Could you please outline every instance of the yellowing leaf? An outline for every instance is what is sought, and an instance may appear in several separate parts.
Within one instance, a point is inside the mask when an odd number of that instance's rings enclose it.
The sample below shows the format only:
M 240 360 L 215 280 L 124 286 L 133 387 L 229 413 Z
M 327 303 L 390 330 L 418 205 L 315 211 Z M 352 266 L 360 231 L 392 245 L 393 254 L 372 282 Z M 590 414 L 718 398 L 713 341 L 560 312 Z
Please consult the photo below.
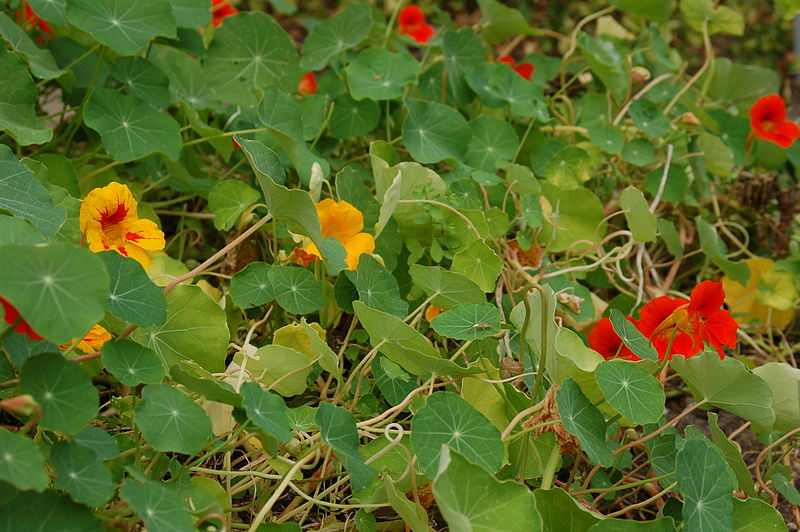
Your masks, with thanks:
M 748 259 L 744 261 L 750 269 L 751 274 L 747 284 L 743 285 L 733 280 L 726 275 L 722 280 L 726 303 L 729 307 L 734 318 L 740 324 L 770 324 L 780 329 L 786 328 L 794 316 L 794 311 L 791 307 L 792 302 L 797 299 L 797 287 L 789 274 L 774 270 L 774 264 L 772 260 L 761 257 Z

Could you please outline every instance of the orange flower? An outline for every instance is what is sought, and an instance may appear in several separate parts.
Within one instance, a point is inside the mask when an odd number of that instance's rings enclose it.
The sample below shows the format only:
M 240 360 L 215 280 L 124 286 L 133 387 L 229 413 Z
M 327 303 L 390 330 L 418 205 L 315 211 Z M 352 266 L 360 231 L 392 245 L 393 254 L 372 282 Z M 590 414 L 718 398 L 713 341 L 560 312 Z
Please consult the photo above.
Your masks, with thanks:
M 212 13 L 212 25 L 216 27 L 220 26 L 225 18 L 239 13 L 239 10 L 230 5 L 226 0 L 212 0 L 212 5 L 211 9 Z
M 533 63 L 527 62 L 516 64 L 515 60 L 510 56 L 504 56 L 499 58 L 499 62 L 508 64 L 510 67 L 522 77 L 527 80 L 530 80 L 535 69 L 535 65 Z
M 430 323 L 433 319 L 445 310 L 441 308 L 433 305 L 431 305 L 426 309 L 425 316 L 425 320 Z
M 317 260 L 317 256 L 309 253 L 304 249 L 299 247 L 295 247 L 289 257 L 289 261 L 299 265 L 305 267 Z
M 104 328 L 98 324 L 95 324 L 92 328 L 77 345 L 76 348 L 86 353 L 93 353 L 101 350 L 104 344 L 111 339 L 110 333 Z M 59 347 L 62 351 L 67 349 L 76 339 L 71 340 L 71 341 L 61 345 Z
M 375 244 L 374 237 L 370 234 L 362 232 L 364 225 L 362 212 L 346 201 L 337 201 L 327 198 L 316 204 L 316 206 L 321 225 L 322 236 L 326 238 L 336 238 L 344 247 L 347 253 L 346 260 L 349 270 L 356 270 L 360 255 L 364 253 L 370 254 L 375 250 Z M 305 247 L 305 251 L 310 255 L 322 258 L 318 248 L 310 241 Z
M 137 203 L 126 185 L 117 182 L 113 182 L 105 187 L 93 189 L 85 198 L 80 209 L 80 226 L 91 251 L 96 252 L 114 250 L 125 256 L 135 259 L 147 270 L 152 260 L 146 250 L 157 251 L 165 248 L 164 234 L 153 221 L 139 218 L 137 212 Z
M 308 72 L 302 76 L 298 85 L 298 92 L 304 95 L 310 95 L 316 93 L 317 89 L 317 82 L 315 76 L 313 72 Z
M 403 8 L 400 12 L 398 17 L 399 33 L 407 35 L 414 39 L 415 42 L 422 44 L 427 43 L 433 36 L 435 32 L 434 27 L 426 23 L 426 16 L 418 6 L 414 5 L 410 5 Z
M 752 132 L 756 137 L 772 142 L 783 148 L 789 148 L 800 135 L 800 128 L 796 123 L 787 120 L 786 104 L 778 94 L 771 94 L 758 99 L 750 110 L 750 121 Z
M 9 326 L 13 326 L 19 318 L 19 322 L 14 329 L 16 333 L 25 334 L 32 340 L 44 340 L 44 338 L 38 335 L 24 319 L 20 319 L 20 315 L 17 309 L 4 298 L 0 297 L 0 305 L 2 305 L 4 312 L 4 320 Z

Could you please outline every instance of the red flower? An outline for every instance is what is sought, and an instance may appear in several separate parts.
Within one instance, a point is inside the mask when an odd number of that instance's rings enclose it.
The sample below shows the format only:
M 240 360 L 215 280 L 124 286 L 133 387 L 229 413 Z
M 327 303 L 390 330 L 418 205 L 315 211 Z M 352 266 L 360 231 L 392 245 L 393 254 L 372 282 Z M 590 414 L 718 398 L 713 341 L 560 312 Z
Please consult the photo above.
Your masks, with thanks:
M 756 101 L 750 109 L 750 122 L 753 133 L 759 138 L 775 143 L 783 148 L 789 148 L 800 135 L 800 128 L 796 123 L 787 120 L 786 105 L 783 99 L 778 94 L 772 94 L 763 97 Z
M 2 305 L 4 312 L 4 321 L 10 326 L 15 324 L 20 317 L 19 311 L 5 299 L 0 296 L 0 304 Z M 26 334 L 32 340 L 44 340 L 44 338 L 38 335 L 23 318 L 17 325 L 14 330 L 20 334 Z
M 313 72 L 308 72 L 302 76 L 298 85 L 298 92 L 304 95 L 310 95 L 316 93 L 317 89 L 317 82 L 315 76 Z
M 522 77 L 527 80 L 530 80 L 533 74 L 536 66 L 532 63 L 528 62 L 521 63 L 517 65 L 514 59 L 510 56 L 504 56 L 499 58 L 499 62 L 508 64 L 510 67 Z
M 640 360 L 640 358 L 627 348 L 621 339 L 614 330 L 611 322 L 609 318 L 602 318 L 592 330 L 589 335 L 589 342 L 591 349 L 595 350 L 607 360 L 617 358 L 634 361 Z M 629 317 L 625 318 L 636 325 L 636 321 Z
M 703 281 L 692 291 L 689 302 L 682 298 L 673 298 L 665 296 L 654 299 L 642 308 L 638 325 L 640 331 L 651 340 L 658 351 L 661 359 L 665 358 L 671 337 L 670 357 L 677 353 L 688 358 L 703 350 L 704 342 L 711 344 L 719 354 L 720 358 L 724 358 L 723 346 L 736 347 L 736 334 L 738 325 L 727 310 L 721 309 L 725 297 L 721 282 Z
M 32 25 L 36 24 L 41 32 L 48 34 L 52 39 L 52 30 L 47 22 L 40 18 L 36 14 L 27 2 L 24 2 L 24 13 L 22 8 L 15 13 L 19 22 L 23 20 Z M 36 39 L 40 41 L 44 39 Z
M 405 6 L 400 12 L 398 18 L 399 32 L 413 38 L 415 42 L 423 44 L 426 43 L 433 37 L 435 30 L 431 25 L 426 23 L 426 16 L 418 6 L 414 5 Z
M 317 260 L 317 256 L 313 254 L 309 253 L 304 249 L 299 247 L 295 247 L 289 257 L 290 261 L 301 266 L 306 267 Z
M 239 10 L 228 4 L 227 0 L 212 0 L 212 20 L 211 22 L 214 27 L 220 26 L 225 18 L 239 13 Z

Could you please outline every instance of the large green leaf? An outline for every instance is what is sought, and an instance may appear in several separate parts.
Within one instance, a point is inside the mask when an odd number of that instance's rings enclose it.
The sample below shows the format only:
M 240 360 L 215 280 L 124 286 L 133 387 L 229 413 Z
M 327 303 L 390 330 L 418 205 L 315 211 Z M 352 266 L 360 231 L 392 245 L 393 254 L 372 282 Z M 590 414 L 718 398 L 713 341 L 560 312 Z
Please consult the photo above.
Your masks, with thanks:
M 288 397 L 303 393 L 307 386 L 306 380 L 311 371 L 312 362 L 303 354 L 292 348 L 281 345 L 267 345 L 259 348 L 247 362 L 245 367 L 255 380 L 269 387 L 281 395 Z M 234 358 L 234 362 L 239 365 L 243 365 L 242 355 L 240 354 Z
M 272 265 L 262 262 L 252 262 L 233 276 L 230 285 L 230 294 L 235 304 L 243 308 L 249 308 L 262 305 L 272 301 L 275 297 L 275 292 L 270 281 L 268 275 Z
M 540 200 L 546 224 L 537 232 L 536 241 L 545 244 L 548 252 L 560 252 L 572 247 L 574 243 L 580 240 L 588 240 L 593 243 L 602 239 L 606 231 L 606 224 L 603 220 L 605 216 L 603 206 L 596 195 L 588 189 L 583 187 L 571 190 L 562 190 L 548 182 L 541 182 L 542 196 Z M 579 245 L 572 248 L 576 250 L 583 248 Z
M 415 83 L 421 66 L 410 54 L 394 53 L 381 48 L 369 48 L 360 52 L 356 58 L 349 64 L 345 70 L 352 97 L 356 100 L 367 98 L 374 100 L 389 100 L 401 97 L 404 93 L 406 84 Z
M 526 486 L 512 481 L 501 482 L 483 468 L 473 463 L 444 445 L 441 450 L 441 457 L 433 471 L 438 471 L 432 486 L 437 505 L 452 531 L 492 532 L 496 531 L 513 532 L 527 532 L 541 529 L 541 518 L 534 505 L 532 495 Z
M 0 50 L 0 70 L 4 74 L 0 78 L 0 130 L 4 130 L 16 140 L 20 145 L 41 144 L 49 141 L 52 137 L 52 131 L 44 128 L 42 123 L 36 118 L 35 107 L 38 95 L 32 78 L 28 70 L 21 60 L 6 50 L 4 45 Z
M 120 496 L 144 521 L 149 531 L 154 532 L 195 532 L 194 521 L 189 513 L 187 503 L 177 496 L 160 482 L 148 481 L 143 483 L 136 481 L 129 477 L 124 482 L 120 491 Z
M 418 100 L 406 99 L 405 102 L 408 109 L 408 115 L 403 124 L 403 142 L 413 158 L 420 163 L 435 163 L 447 158 L 462 160 L 467 153 L 468 140 L 471 136 L 471 131 L 468 123 L 462 114 L 453 108 L 446 105 Z
M 752 422 L 755 426 L 768 430 L 772 428 L 775 420 L 775 413 L 772 407 L 772 392 L 765 381 L 752 373 L 738 360 L 728 357 L 721 360 L 715 352 L 703 352 L 688 359 L 676 356 L 671 362 L 672 366 L 684 380 L 694 395 L 696 399 L 706 399 L 708 403 L 740 416 Z
M 58 231 L 66 219 L 67 214 L 64 208 L 55 206 L 51 197 L 47 190 L 30 170 L 15 157 L 8 146 L 0 145 L 0 208 L 8 210 L 15 215 L 26 219 L 45 235 L 50 235 Z
M 118 317 L 141 326 L 157 325 L 163 323 L 166 318 L 167 306 L 163 291 L 152 282 L 141 265 L 135 260 L 125 257 L 114 251 L 107 251 L 99 254 L 106 266 L 110 279 L 110 284 L 108 296 L 108 309 Z
M 460 105 L 466 105 L 473 96 L 466 79 L 466 72 L 475 65 L 485 60 L 485 53 L 482 41 L 471 28 L 461 28 L 456 31 L 446 29 L 442 34 L 442 50 L 444 57 L 444 64 L 447 71 L 446 80 L 449 91 Z
M 664 390 L 658 380 L 647 371 L 633 363 L 622 360 L 611 360 L 599 364 L 595 370 L 597 383 L 610 405 L 627 419 L 638 424 L 656 423 L 663 414 L 665 398 Z
M 321 283 L 316 279 L 311 271 L 304 268 L 285 266 L 273 266 L 268 273 L 268 277 L 272 285 L 276 300 L 281 307 L 293 314 L 303 314 L 312 313 L 322 308 L 324 303 Z
M 481 115 L 469 123 L 472 133 L 467 152 L 465 162 L 469 165 L 488 172 L 495 172 L 498 162 L 506 162 L 511 160 L 515 155 L 519 140 L 515 131 L 511 124 L 505 121 L 496 119 L 485 115 Z
M 800 369 L 794 368 L 787 363 L 769 362 L 752 370 L 756 375 L 766 382 L 772 393 L 772 403 L 775 413 L 774 430 L 787 431 L 793 430 L 800 425 Z
M 80 431 L 73 436 L 75 442 L 80 445 L 90 449 L 100 458 L 104 460 L 109 460 L 119 455 L 119 446 L 116 440 L 106 431 L 98 427 L 91 425 L 87 425 Z
M 50 461 L 58 477 L 55 484 L 58 488 L 67 491 L 73 500 L 94 507 L 101 507 L 115 492 L 115 483 L 112 479 L 110 470 L 98 457 L 93 450 L 75 443 L 65 442 L 59 442 L 50 449 Z
M 177 161 L 181 152 L 182 142 L 178 123 L 171 117 L 152 108 L 136 97 L 123 95 L 110 89 L 97 88 L 87 103 L 84 112 L 84 123 L 100 134 L 106 151 L 118 162 L 127 162 L 142 158 L 156 152 L 164 153 L 171 161 Z
M 37 46 L 24 30 L 4 13 L 0 13 L 0 37 L 4 38 L 11 46 L 15 50 L 26 59 L 29 65 L 30 71 L 36 76 L 42 79 L 51 79 L 61 76 L 65 71 L 57 67 L 55 60 L 50 52 Z
M 470 245 L 456 254 L 453 259 L 452 266 L 453 271 L 459 273 L 472 280 L 485 292 L 493 292 L 495 288 L 495 284 L 503 266 L 502 260 L 483 240 L 477 240 Z
M 82 532 L 103 532 L 107 530 L 93 516 L 87 507 L 74 502 L 65 495 L 61 495 L 53 491 L 47 491 L 43 493 L 26 493 L 24 497 L 24 504 L 20 504 L 18 500 L 14 500 L 0 507 L 0 530 L 9 531 L 35 531 Z
M 479 340 L 498 333 L 502 319 L 500 312 L 495 305 L 488 303 L 468 304 L 459 305 L 448 311 L 438 315 L 431 322 L 431 326 L 439 335 L 459 340 Z
M 131 340 L 124 339 L 105 343 L 102 349 L 102 358 L 105 368 L 122 383 L 128 386 L 136 386 L 143 383 L 149 384 L 160 383 L 166 374 L 162 361 L 154 351 Z
M 145 439 L 156 450 L 167 452 L 175 452 L 193 455 L 200 451 L 209 440 L 212 433 L 210 419 L 204 410 L 175 387 L 167 384 L 150 384 L 143 389 L 141 402 L 135 408 L 135 420 Z
M 732 493 L 737 485 L 733 474 L 726 463 L 719 450 L 704 438 L 691 438 L 686 441 L 676 457 L 676 468 L 678 487 L 684 498 L 683 510 L 684 526 L 686 531 L 713 532 L 723 530 L 732 530 Z
M 262 91 L 265 86 L 275 85 L 286 93 L 294 92 L 300 78 L 297 51 L 293 41 L 279 25 L 268 15 L 262 12 L 245 12 L 226 18 L 225 23 L 215 31 L 214 38 L 209 47 L 204 64 L 205 72 L 217 98 L 230 103 L 252 106 L 257 100 L 252 91 Z
M 10 245 L 0 247 L 0 255 L 15 258 L 11 260 L 0 261 L 0 293 L 17 308 L 34 330 L 44 337 L 59 343 L 68 342 L 86 332 L 103 317 L 109 281 L 102 260 L 86 249 L 67 244 L 55 244 L 41 247 Z
M 41 492 L 48 486 L 49 478 L 45 470 L 44 458 L 34 442 L 24 434 L 10 432 L 0 426 L 0 449 L 2 449 L 2 460 L 0 460 L 0 478 L 21 490 L 33 490 Z
M 491 473 L 496 472 L 502 464 L 504 456 L 504 446 L 498 430 L 488 419 L 465 400 L 451 392 L 436 392 L 429 397 L 424 406 L 417 412 L 412 421 L 412 444 L 423 472 L 429 477 L 435 477 L 440 465 L 440 459 L 443 447 L 448 446 Z
M 613 465 L 615 458 L 605 440 L 606 426 L 604 417 L 592 404 L 583 393 L 580 387 L 572 378 L 568 378 L 562 384 L 556 395 L 558 410 L 565 428 L 579 439 L 582 448 L 593 463 L 607 467 Z
M 288 442 L 292 437 L 289 421 L 287 415 L 287 408 L 285 402 L 278 396 L 264 390 L 255 382 L 244 382 L 241 387 L 240 392 L 243 398 L 243 405 L 250 421 L 266 434 L 273 437 L 282 442 Z
M 331 59 L 345 50 L 358 44 L 368 35 L 372 23 L 370 9 L 367 4 L 355 3 L 333 17 L 323 20 L 313 28 L 303 42 L 301 66 L 304 71 L 314 71 L 321 70 Z
M 330 132 L 333 136 L 343 139 L 353 137 L 359 137 L 365 135 L 378 125 L 381 113 L 380 106 L 376 101 L 369 99 L 364 99 L 360 101 L 355 100 L 347 94 L 343 94 L 335 99 L 333 111 L 329 123 Z
M 780 532 L 787 532 L 787 527 L 783 517 L 779 512 L 765 501 L 755 498 L 750 498 L 743 500 L 737 498 L 733 498 L 733 528 L 734 532 L 765 532 L 769 531 Z
M 172 38 L 176 37 L 176 23 L 170 4 L 167 0 L 105 0 L 99 3 L 93 0 L 67 0 L 65 14 L 71 24 L 89 33 L 100 42 L 121 55 L 133 55 L 154 37 L 161 36 Z
M 168 106 L 169 100 L 169 79 L 161 70 L 152 63 L 140 57 L 121 57 L 114 62 L 111 69 L 110 75 L 124 86 L 127 94 L 137 97 L 157 109 Z
M 178 285 L 167 296 L 167 317 L 163 324 L 138 329 L 131 334 L 132 339 L 152 349 L 161 359 L 165 370 L 183 359 L 193 360 L 206 369 L 213 372 L 223 371 L 226 350 L 230 333 L 228 329 L 224 311 L 206 294 L 199 288 L 194 286 Z
M 346 273 L 355 286 L 359 295 L 359 300 L 368 306 L 394 315 L 403 318 L 408 314 L 408 303 L 401 298 L 397 279 L 372 256 L 367 255 L 360 258 L 357 270 Z
M 535 490 L 533 495 L 536 503 L 536 507 L 541 515 L 541 532 L 560 532 L 564 530 L 564 525 L 569 522 L 569 532 L 584 532 L 590 530 L 597 523 L 602 522 L 600 516 L 580 506 L 574 498 L 561 488 L 554 488 L 549 490 L 539 489 Z
M 177 23 L 177 26 L 181 28 L 200 28 L 208 25 L 211 20 L 211 8 L 205 0 L 170 0 L 172 11 Z
M 98 393 L 92 384 L 88 374 L 78 364 L 68 361 L 59 353 L 42 353 L 29 358 L 22 367 L 20 379 L 23 392 L 31 395 L 41 405 L 42 413 L 39 424 L 44 428 L 70 434 L 80 431 L 86 423 L 94 418 L 98 410 Z
M 629 77 L 626 67 L 624 54 L 620 53 L 615 44 L 611 39 L 601 36 L 593 38 L 582 32 L 577 41 L 581 51 L 591 70 L 601 80 L 617 102 L 622 102 L 628 89 Z
M 435 266 L 424 266 L 415 263 L 409 270 L 412 281 L 425 292 L 427 296 L 432 297 L 431 304 L 444 309 L 450 309 L 457 305 L 469 303 L 475 304 L 486 302 L 486 295 L 473 281 L 461 274 L 447 271 Z
M 230 230 L 237 222 L 246 209 L 258 201 L 260 194 L 254 189 L 241 181 L 232 179 L 227 179 L 217 183 L 209 192 L 208 201 L 208 208 L 214 215 L 214 225 L 217 229 L 225 231 Z
M 68 25 L 68 21 L 65 14 L 65 8 L 66 0 L 29 0 L 28 3 L 37 14 L 46 20 L 53 23 L 64 26 Z
M 358 491 L 369 485 L 375 477 L 375 470 L 364 462 L 358 451 L 359 439 L 354 416 L 344 408 L 335 406 L 327 402 L 322 402 L 316 414 L 315 422 L 319 425 L 322 437 L 327 444 L 336 452 L 338 457 L 344 462 L 350 473 L 353 490 Z
M 620 196 L 620 205 L 624 210 L 626 220 L 635 240 L 639 242 L 651 242 L 655 241 L 658 233 L 658 224 L 655 215 L 651 212 L 642 192 L 634 187 L 630 186 L 625 188 Z
M 638 521 L 626 519 L 605 519 L 599 522 L 589 529 L 592 532 L 676 532 L 674 520 L 670 517 L 649 521 Z

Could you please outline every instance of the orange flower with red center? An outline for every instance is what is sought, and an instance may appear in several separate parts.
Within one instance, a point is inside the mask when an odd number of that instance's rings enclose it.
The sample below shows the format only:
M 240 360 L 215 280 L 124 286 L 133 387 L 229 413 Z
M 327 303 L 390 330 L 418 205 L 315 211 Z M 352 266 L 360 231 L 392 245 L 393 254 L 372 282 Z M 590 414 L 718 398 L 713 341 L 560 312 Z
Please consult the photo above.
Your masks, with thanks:
M 369 254 L 373 252 L 375 248 L 374 238 L 371 234 L 362 232 L 364 226 L 363 215 L 356 207 L 345 201 L 337 201 L 327 198 L 316 204 L 317 213 L 320 220 L 322 236 L 326 238 L 335 238 L 342 244 L 346 251 L 346 260 L 349 270 L 356 270 L 360 255 L 365 253 Z M 310 241 L 304 247 L 307 255 L 322 258 L 320 250 Z
M 508 64 L 510 67 L 522 77 L 527 80 L 530 80 L 533 74 L 535 69 L 535 65 L 533 63 L 527 62 L 516 64 L 515 60 L 510 56 L 504 56 L 498 59 L 499 62 Z
M 298 85 L 298 92 L 304 95 L 310 95 L 316 93 L 318 87 L 317 82 L 315 76 L 313 72 L 308 72 L 302 76 Z
M 640 360 L 640 358 L 627 348 L 624 344 L 622 340 L 615 331 L 609 318 L 602 318 L 589 334 L 589 347 L 599 353 L 604 359 L 609 360 L 617 358 L 634 361 Z M 636 321 L 629 317 L 625 318 L 636 326 Z
M 654 299 L 642 308 L 638 325 L 639 330 L 652 341 L 662 359 L 669 353 L 670 359 L 675 353 L 688 358 L 703 350 L 705 341 L 715 348 L 721 358 L 724 358 L 723 345 L 735 348 L 738 325 L 727 310 L 721 308 L 724 302 L 724 291 L 720 282 L 702 281 L 692 292 L 689 300 L 665 296 Z
M 235 8 L 226 1 L 228 0 L 212 0 L 212 5 L 211 9 L 212 13 L 212 18 L 211 22 L 213 26 L 217 27 L 221 25 L 224 19 L 235 14 L 239 13 L 239 10 Z
M 81 340 L 75 347 L 85 353 L 93 353 L 101 350 L 104 344 L 111 339 L 111 334 L 103 327 L 96 323 L 92 328 Z M 61 345 L 59 347 L 62 351 L 67 349 L 77 339 L 74 339 L 69 342 Z
M 25 320 L 21 318 L 19 311 L 4 298 L 0 297 L 0 305 L 2 305 L 4 313 L 4 321 L 10 326 L 16 325 L 14 331 L 19 334 L 26 334 L 30 340 L 44 340 L 44 338 L 38 335 Z
M 117 182 L 113 182 L 105 187 L 93 189 L 83 201 L 79 217 L 81 230 L 92 252 L 114 250 L 125 256 L 135 259 L 146 269 L 150 266 L 151 260 L 147 250 L 153 251 L 165 249 L 164 234 L 153 221 L 138 218 L 137 203 L 126 185 Z
M 761 139 L 772 142 L 783 148 L 789 148 L 800 135 L 800 128 L 796 123 L 787 120 L 786 104 L 778 94 L 772 94 L 763 97 L 756 101 L 750 109 L 750 122 L 753 135 Z
M 435 32 L 434 27 L 426 22 L 426 17 L 422 10 L 416 5 L 410 5 L 403 8 L 400 12 L 398 18 L 399 33 L 410 36 L 416 42 L 422 44 L 427 43 L 433 36 Z

